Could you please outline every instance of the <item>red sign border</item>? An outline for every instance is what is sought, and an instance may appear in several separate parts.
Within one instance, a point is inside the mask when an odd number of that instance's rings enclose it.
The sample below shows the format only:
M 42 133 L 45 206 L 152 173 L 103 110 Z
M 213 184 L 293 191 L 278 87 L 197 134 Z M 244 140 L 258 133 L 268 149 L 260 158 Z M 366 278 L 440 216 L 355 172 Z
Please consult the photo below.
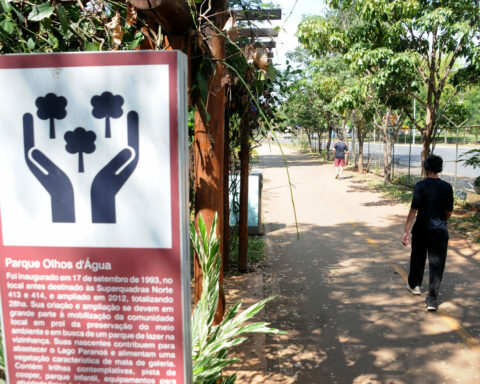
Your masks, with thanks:
M 190 344 L 189 318 L 190 312 L 188 303 L 190 295 L 183 274 L 189 273 L 188 268 L 184 268 L 185 259 L 189 257 L 182 254 L 182 239 L 180 232 L 184 229 L 181 223 L 181 210 L 180 206 L 182 199 L 179 163 L 180 155 L 178 126 L 180 106 L 179 101 L 181 96 L 178 91 L 180 69 L 178 68 L 180 51 L 120 51 L 118 52 L 84 52 L 40 54 L 18 54 L 0 56 L 0 69 L 49 68 L 103 66 L 125 66 L 168 65 L 169 73 L 170 163 L 172 247 L 168 249 L 161 249 L 165 257 L 180 257 L 179 283 L 182 297 L 181 309 L 182 329 L 176 333 L 183 346 L 183 361 L 184 365 L 182 375 L 185 383 L 191 382 L 191 365 L 189 348 Z M 30 259 L 33 249 L 38 257 L 64 257 L 64 252 L 68 249 L 70 255 L 76 255 L 80 257 L 86 253 L 92 258 L 108 253 L 114 257 L 122 258 L 132 253 L 140 253 L 147 259 L 158 257 L 159 249 L 155 248 L 68 247 L 22 246 L 4 246 L 3 241 L 1 211 L 0 206 L 0 253 L 2 261 L 7 254 L 12 253 L 25 259 Z M 14 352 L 6 348 L 5 328 L 2 327 L 4 350 L 7 375 L 12 362 L 6 357 Z M 1 281 L 1 289 L 6 292 L 6 281 Z M 4 269 L 4 263 L 0 263 L 0 271 Z M 188 253 L 188 247 L 183 251 Z M 1 306 L 3 312 L 4 302 Z M 144 264 L 142 270 L 146 269 Z

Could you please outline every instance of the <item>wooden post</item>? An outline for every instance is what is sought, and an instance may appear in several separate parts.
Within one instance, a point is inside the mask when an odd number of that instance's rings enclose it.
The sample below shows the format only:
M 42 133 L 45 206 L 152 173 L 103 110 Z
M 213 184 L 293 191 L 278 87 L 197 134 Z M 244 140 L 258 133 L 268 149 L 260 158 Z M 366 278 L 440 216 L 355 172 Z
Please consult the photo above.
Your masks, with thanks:
M 230 263 L 230 226 L 229 222 L 230 218 L 229 189 L 230 156 L 230 134 L 229 130 L 230 122 L 230 115 L 228 110 L 226 110 L 225 115 L 224 144 L 224 166 L 223 170 L 224 174 L 223 192 L 224 212 L 223 241 L 223 250 L 222 254 L 223 264 L 223 270 L 226 271 L 228 270 Z
M 241 140 L 240 161 L 240 192 L 239 215 L 239 240 L 238 263 L 238 270 L 243 273 L 248 271 L 248 190 L 249 168 L 249 160 L 250 148 L 249 144 L 250 128 L 250 119 L 251 115 L 248 104 L 244 113 L 241 125 L 240 140 Z
M 223 202 L 223 185 L 224 179 L 223 175 L 224 157 L 224 131 L 225 89 L 222 83 L 224 67 L 221 62 L 225 57 L 225 39 L 214 27 L 206 22 L 203 30 L 214 62 L 214 70 L 208 81 L 209 96 L 206 105 L 206 114 L 197 112 L 195 118 L 194 156 L 195 178 L 194 192 L 195 196 L 195 220 L 197 224 L 199 215 L 202 215 L 207 227 L 211 226 L 215 213 L 218 215 L 217 235 L 220 236 L 221 244 L 220 250 L 223 250 L 224 207 Z M 221 30 L 226 20 L 227 0 L 214 0 L 211 4 L 211 21 Z M 195 301 L 198 302 L 202 291 L 202 274 L 197 259 L 195 259 L 194 271 L 195 281 Z M 223 268 L 220 270 L 220 289 L 221 293 L 215 321 L 220 322 L 223 317 L 225 306 L 223 291 Z M 209 115 L 210 120 L 206 121 Z

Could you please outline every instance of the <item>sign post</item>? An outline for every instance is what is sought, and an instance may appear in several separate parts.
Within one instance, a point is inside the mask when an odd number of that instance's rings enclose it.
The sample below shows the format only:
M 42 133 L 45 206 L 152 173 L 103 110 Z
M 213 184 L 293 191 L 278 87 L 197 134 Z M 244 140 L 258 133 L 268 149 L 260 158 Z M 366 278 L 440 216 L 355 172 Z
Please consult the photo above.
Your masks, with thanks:
M 186 97 L 186 56 L 179 52 L 138 52 L 76 53 L 0 56 L 0 265 L 2 325 L 8 380 L 9 384 L 44 383 L 115 383 L 172 384 L 191 383 L 189 316 L 190 312 L 188 219 Z

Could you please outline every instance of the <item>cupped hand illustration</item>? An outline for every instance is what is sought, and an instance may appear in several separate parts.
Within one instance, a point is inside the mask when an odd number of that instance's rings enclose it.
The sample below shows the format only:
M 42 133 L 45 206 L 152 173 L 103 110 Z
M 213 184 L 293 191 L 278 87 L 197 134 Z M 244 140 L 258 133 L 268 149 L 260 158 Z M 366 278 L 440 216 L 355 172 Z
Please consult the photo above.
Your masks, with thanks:
M 26 163 L 33 174 L 50 195 L 51 199 L 52 215 L 52 221 L 58 223 L 71 223 L 75 222 L 75 217 L 74 196 L 73 187 L 70 180 L 66 174 L 43 153 L 38 149 L 35 148 L 34 139 L 34 133 L 33 116 L 27 112 L 23 117 L 24 152 Z
M 128 147 L 120 151 L 95 177 L 92 184 L 91 193 L 92 223 L 116 223 L 116 212 L 115 199 L 117 194 L 134 171 L 138 163 L 139 157 L 139 124 L 137 111 L 130 111 L 127 116 Z

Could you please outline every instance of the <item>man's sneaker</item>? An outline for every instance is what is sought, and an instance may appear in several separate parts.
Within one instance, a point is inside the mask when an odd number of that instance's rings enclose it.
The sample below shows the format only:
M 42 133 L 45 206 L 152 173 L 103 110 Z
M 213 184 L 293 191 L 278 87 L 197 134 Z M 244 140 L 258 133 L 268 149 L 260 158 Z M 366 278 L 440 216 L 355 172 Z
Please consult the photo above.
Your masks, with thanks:
M 432 312 L 433 312 L 437 311 L 438 307 L 436 299 L 430 296 L 427 296 L 426 301 L 426 307 L 427 311 Z
M 407 287 L 408 291 L 414 295 L 421 295 L 421 290 L 420 286 L 415 286 L 414 288 L 410 287 L 410 286 L 407 282 Z
M 338 179 L 339 175 L 337 174 L 335 177 L 335 179 Z

